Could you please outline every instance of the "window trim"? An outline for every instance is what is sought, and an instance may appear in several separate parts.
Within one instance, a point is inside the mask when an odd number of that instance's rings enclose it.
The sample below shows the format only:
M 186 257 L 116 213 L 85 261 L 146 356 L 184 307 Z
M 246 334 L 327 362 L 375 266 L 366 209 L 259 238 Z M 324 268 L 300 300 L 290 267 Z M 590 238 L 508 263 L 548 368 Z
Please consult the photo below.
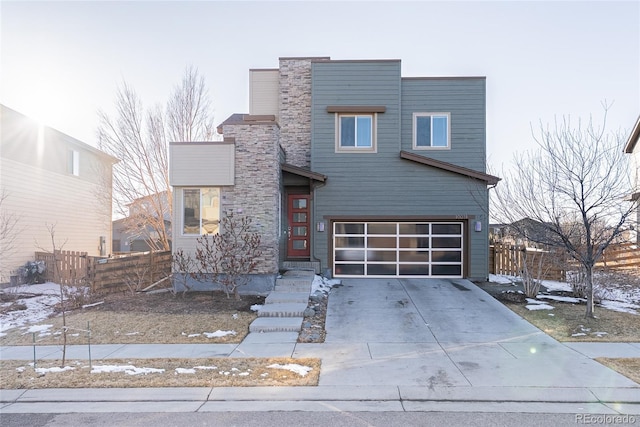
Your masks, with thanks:
M 412 148 L 415 150 L 451 150 L 451 113 L 447 112 L 413 112 L 412 135 Z M 433 132 L 431 132 L 431 145 L 427 146 L 419 146 L 417 143 L 417 122 L 419 117 L 431 117 L 431 123 L 433 123 L 433 117 L 446 117 L 447 121 L 447 137 L 446 146 L 433 146 Z
M 221 221 L 222 207 L 221 199 L 222 197 L 222 188 L 218 186 L 206 186 L 202 187 L 183 187 L 180 192 L 181 200 L 180 218 L 181 234 L 182 237 L 191 238 L 196 238 L 202 236 L 202 208 L 203 210 L 202 200 L 203 190 L 212 189 L 218 189 L 218 195 L 219 199 L 218 208 L 218 227 Z M 199 233 L 185 233 L 185 190 L 199 190 L 199 220 L 200 222 L 198 227 Z M 205 235 L 214 235 L 219 233 L 219 226 L 215 233 L 208 233 Z
M 335 153 L 377 153 L 377 113 L 347 112 L 335 112 Z M 350 147 L 341 145 L 341 117 L 355 117 L 357 122 L 357 117 L 367 117 L 371 118 L 371 147 L 360 147 L 356 146 Z

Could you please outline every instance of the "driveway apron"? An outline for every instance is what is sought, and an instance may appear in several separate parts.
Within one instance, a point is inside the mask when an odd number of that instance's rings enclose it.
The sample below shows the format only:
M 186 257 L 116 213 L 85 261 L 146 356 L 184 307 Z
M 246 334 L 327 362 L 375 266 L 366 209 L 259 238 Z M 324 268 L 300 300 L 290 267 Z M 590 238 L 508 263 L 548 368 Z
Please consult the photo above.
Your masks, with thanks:
M 514 313 L 469 281 L 461 279 L 343 279 L 343 286 L 334 288 L 330 296 L 326 321 L 327 336 L 324 344 L 297 344 L 294 357 L 319 357 L 323 359 L 319 385 L 386 385 L 434 387 L 514 386 L 519 387 L 637 387 L 636 383 L 556 341 Z

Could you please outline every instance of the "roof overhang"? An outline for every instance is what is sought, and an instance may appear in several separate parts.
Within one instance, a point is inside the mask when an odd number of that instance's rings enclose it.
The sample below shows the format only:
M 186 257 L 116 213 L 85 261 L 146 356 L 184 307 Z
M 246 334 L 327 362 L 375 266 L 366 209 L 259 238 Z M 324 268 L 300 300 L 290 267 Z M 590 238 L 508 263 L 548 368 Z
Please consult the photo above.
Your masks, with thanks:
M 406 151 L 402 150 L 400 153 L 400 157 L 404 159 L 413 161 L 422 164 L 458 174 L 483 181 L 484 181 L 489 185 L 496 185 L 501 179 L 501 178 L 471 169 L 456 165 Z
M 640 138 L 640 116 L 639 116 L 631 133 L 625 145 L 624 149 L 625 153 L 632 153 Z
M 306 168 L 304 168 L 285 163 L 284 162 L 281 166 L 282 171 L 291 173 L 295 175 L 311 179 L 317 181 L 321 182 L 325 182 L 328 176 L 318 173 L 314 172 Z

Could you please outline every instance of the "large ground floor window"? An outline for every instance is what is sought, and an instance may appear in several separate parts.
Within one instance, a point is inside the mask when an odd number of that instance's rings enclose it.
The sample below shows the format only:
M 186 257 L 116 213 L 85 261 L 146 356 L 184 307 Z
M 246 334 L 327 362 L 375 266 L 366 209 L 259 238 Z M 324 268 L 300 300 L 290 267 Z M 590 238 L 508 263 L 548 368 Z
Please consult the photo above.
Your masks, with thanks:
M 183 189 L 183 217 L 183 226 L 182 230 L 184 235 L 193 235 L 216 234 L 218 231 L 220 219 L 220 188 L 212 187 L 214 188 L 187 188 Z
M 385 277 L 390 276 L 401 277 L 463 277 L 463 222 L 334 222 L 333 227 L 333 268 L 335 277 L 357 277 L 362 276 Z

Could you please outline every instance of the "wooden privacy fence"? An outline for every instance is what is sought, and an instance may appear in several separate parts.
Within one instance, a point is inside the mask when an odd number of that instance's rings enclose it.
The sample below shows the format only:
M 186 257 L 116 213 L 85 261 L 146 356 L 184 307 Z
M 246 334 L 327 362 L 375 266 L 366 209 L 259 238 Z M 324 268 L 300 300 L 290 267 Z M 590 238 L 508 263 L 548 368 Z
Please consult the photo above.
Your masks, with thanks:
M 609 246 L 604 252 L 603 259 L 597 263 L 597 267 L 601 267 L 611 269 L 622 269 L 627 268 L 640 267 L 640 251 L 637 244 L 633 243 L 623 243 Z
M 170 251 L 156 252 L 148 252 L 137 254 L 131 254 L 125 257 L 109 258 L 91 257 L 84 252 L 62 251 L 56 251 L 55 254 L 43 252 L 36 252 L 36 260 L 46 262 L 45 280 L 71 286 L 82 285 L 90 285 L 93 293 L 130 292 L 140 291 L 162 279 L 169 277 L 171 273 L 172 256 Z
M 544 279 L 562 281 L 566 281 L 566 272 L 564 269 L 564 255 L 558 252 L 541 250 L 527 247 L 523 245 L 499 244 L 490 245 L 489 256 L 489 272 L 492 274 L 498 274 L 514 276 L 521 276 L 525 258 L 525 253 L 528 270 L 531 274 L 537 275 L 539 265 L 542 275 L 539 279 Z
M 90 266 L 90 274 L 93 293 L 132 292 L 140 291 L 162 279 L 168 278 L 171 273 L 172 251 L 164 251 L 162 252 L 149 252 L 116 258 L 97 259 Z
M 44 279 L 64 285 L 75 286 L 85 284 L 88 276 L 89 265 L 92 261 L 93 257 L 89 257 L 86 252 L 66 251 L 56 250 L 55 253 L 41 252 L 36 252 L 35 257 L 36 261 L 43 261 L 45 265 Z

